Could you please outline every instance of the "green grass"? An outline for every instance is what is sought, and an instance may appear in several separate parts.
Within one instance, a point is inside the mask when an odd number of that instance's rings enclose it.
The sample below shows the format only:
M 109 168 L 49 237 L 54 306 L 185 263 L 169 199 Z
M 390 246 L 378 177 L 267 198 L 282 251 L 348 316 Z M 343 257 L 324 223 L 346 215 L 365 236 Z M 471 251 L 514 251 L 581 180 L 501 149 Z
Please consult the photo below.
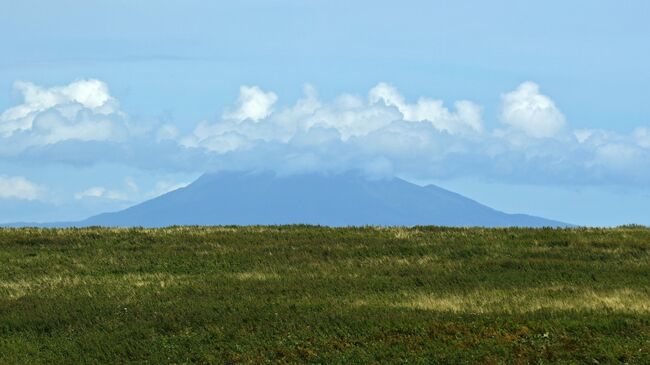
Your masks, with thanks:
M 334 228 L 299 226 L 273 227 L 182 227 L 163 229 L 0 229 L 0 364 L 77 363 L 341 363 L 533 363 L 650 363 L 650 229 L 635 226 L 612 229 L 465 229 L 428 227 L 402 228 Z

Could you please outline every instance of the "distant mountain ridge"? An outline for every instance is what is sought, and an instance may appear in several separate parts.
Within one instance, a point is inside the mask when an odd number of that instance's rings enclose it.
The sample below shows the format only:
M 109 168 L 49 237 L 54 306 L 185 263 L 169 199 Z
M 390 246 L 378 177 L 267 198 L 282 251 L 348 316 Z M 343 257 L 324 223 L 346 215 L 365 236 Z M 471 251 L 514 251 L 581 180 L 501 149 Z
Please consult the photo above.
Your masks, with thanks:
M 105 226 L 128 227 L 132 226 L 159 227 L 174 225 L 256 225 L 307 224 L 337 226 L 381 225 L 400 226 L 427 225 L 500 227 L 513 226 L 540 227 L 544 226 L 557 227 L 570 226 L 566 223 L 523 214 L 509 214 L 495 210 L 463 196 L 433 185 L 419 186 L 398 178 L 387 180 L 369 180 L 356 173 L 347 173 L 335 175 L 308 174 L 285 176 L 278 176 L 272 173 L 221 172 L 213 174 L 205 174 L 188 186 L 165 194 L 121 211 L 96 215 L 80 222 L 39 224 L 41 226 Z

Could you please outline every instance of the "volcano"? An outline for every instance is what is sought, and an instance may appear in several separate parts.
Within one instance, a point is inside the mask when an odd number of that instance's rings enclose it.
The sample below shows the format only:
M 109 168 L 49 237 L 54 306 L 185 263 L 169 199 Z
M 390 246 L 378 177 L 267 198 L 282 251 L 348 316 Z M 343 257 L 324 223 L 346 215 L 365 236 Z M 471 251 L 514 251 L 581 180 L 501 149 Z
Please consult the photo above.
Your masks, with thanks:
M 174 225 L 263 225 L 302 224 L 336 226 L 355 226 L 370 225 L 393 226 L 436 225 L 442 226 L 525 227 L 562 227 L 570 225 L 561 222 L 523 214 L 509 214 L 491 208 L 458 194 L 433 185 L 420 186 L 398 178 L 380 180 L 368 179 L 357 173 L 329 174 L 303 174 L 282 176 L 271 173 L 220 172 L 204 175 L 188 186 L 165 194 L 121 211 L 96 215 L 80 222 L 65 224 L 74 226 L 159 227 Z

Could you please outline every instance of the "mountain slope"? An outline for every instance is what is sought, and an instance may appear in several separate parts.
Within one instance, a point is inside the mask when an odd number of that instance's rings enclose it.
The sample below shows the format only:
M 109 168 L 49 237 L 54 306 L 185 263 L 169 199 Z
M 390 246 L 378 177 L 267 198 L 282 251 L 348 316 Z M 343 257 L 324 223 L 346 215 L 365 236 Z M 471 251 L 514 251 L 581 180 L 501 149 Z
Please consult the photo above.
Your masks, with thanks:
M 119 212 L 101 214 L 72 225 L 79 226 L 133 226 L 156 227 L 172 225 L 223 225 L 314 224 L 336 226 L 359 225 L 408 225 L 483 226 L 489 227 L 500 226 L 568 226 L 564 223 L 521 214 L 507 214 L 490 208 L 460 195 L 432 185 L 423 187 L 398 179 L 369 181 L 356 174 L 326 175 L 311 174 L 280 177 L 270 173 L 231 173 L 206 174 L 185 188 L 179 189 Z

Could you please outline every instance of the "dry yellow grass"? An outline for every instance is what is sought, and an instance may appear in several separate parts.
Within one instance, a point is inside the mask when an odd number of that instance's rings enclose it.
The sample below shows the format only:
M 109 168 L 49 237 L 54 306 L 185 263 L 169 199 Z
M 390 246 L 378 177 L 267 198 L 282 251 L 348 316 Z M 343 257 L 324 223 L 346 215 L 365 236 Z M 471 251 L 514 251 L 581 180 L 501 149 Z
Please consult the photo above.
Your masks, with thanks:
M 549 287 L 526 289 L 496 290 L 479 290 L 464 294 L 452 293 L 422 293 L 414 295 L 410 293 L 403 293 L 404 299 L 396 301 L 392 298 L 375 298 L 365 304 L 382 305 L 442 312 L 485 314 L 492 313 L 505 313 L 509 314 L 534 312 L 544 310 L 563 312 L 568 311 L 591 311 L 600 310 L 624 313 L 650 313 L 650 295 L 648 291 L 635 290 L 628 288 L 609 290 L 580 289 L 564 287 L 553 286 Z

